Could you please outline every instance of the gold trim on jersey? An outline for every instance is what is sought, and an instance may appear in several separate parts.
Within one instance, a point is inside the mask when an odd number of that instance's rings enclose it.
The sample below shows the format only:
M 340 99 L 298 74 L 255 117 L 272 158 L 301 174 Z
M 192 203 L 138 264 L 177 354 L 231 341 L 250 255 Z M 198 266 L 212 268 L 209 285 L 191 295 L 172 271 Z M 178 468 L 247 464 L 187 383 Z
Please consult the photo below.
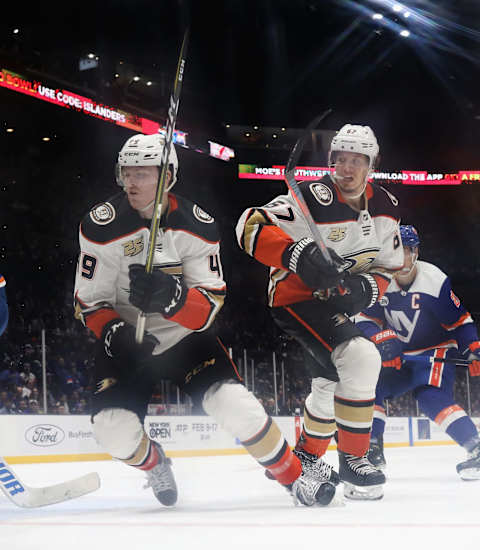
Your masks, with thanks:
M 268 303 L 270 307 L 273 307 L 276 289 L 278 284 L 283 280 L 284 280 L 289 276 L 290 272 L 285 270 L 279 269 L 277 268 L 271 272 L 270 277 L 268 292 Z
M 202 287 L 196 287 L 209 301 L 212 307 L 208 317 L 204 325 L 196 331 L 202 331 L 207 329 L 212 323 L 220 309 L 223 307 L 226 293 L 225 290 L 220 289 L 218 290 L 210 289 L 206 289 Z
M 251 256 L 254 257 L 254 245 L 256 236 L 262 225 L 272 225 L 271 221 L 267 219 L 265 215 L 261 212 L 259 210 L 255 210 L 246 220 L 243 232 L 244 246 L 245 251 Z

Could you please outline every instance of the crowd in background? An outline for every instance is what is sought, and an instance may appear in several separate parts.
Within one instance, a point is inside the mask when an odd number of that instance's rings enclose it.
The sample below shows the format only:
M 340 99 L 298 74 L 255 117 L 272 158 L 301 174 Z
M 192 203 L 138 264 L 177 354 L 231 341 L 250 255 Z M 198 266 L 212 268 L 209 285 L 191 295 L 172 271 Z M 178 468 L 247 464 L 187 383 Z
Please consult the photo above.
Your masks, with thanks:
M 5 156 L 0 172 L 0 272 L 6 276 L 10 318 L 8 329 L 0 339 L 0 414 L 36 414 L 45 412 L 59 414 L 88 414 L 91 388 L 94 336 L 73 317 L 73 288 L 77 254 L 78 225 L 83 215 L 97 202 L 119 191 L 113 181 L 113 161 L 106 163 L 102 155 L 91 156 L 86 142 L 69 145 L 72 150 L 43 152 L 39 146 L 25 147 L 24 138 L 4 144 Z M 247 383 L 270 413 L 290 415 L 300 408 L 309 392 L 309 376 L 304 369 L 302 349 L 275 326 L 266 305 L 267 269 L 241 252 L 235 241 L 234 228 L 239 212 L 249 204 L 263 204 L 283 190 L 278 182 L 257 184 L 226 180 L 227 170 L 220 161 L 202 161 L 202 181 L 192 172 L 199 162 L 198 157 L 183 157 L 180 164 L 183 176 L 174 191 L 189 197 L 215 216 L 222 232 L 222 256 L 228 288 L 226 303 L 217 320 L 220 335 L 244 375 L 247 354 Z M 480 296 L 477 291 L 480 265 L 476 258 L 477 244 L 475 230 L 480 199 L 472 188 L 430 190 L 393 189 L 411 210 L 403 223 L 414 223 L 421 232 L 421 258 L 434 262 L 450 275 L 454 289 L 478 323 L 480 319 Z M 158 413 L 191 412 L 187 396 L 178 392 L 172 384 L 164 383 L 153 389 L 152 410 Z M 480 380 L 467 378 L 465 369 L 459 367 L 455 392 L 458 402 L 473 414 L 480 415 Z M 389 415 L 416 415 L 416 404 L 410 393 L 388 403 Z M 47 386 L 46 403 L 43 395 L 41 330 L 45 329 Z M 276 385 L 273 379 L 272 353 L 276 356 Z M 71 138 L 82 140 L 80 135 Z

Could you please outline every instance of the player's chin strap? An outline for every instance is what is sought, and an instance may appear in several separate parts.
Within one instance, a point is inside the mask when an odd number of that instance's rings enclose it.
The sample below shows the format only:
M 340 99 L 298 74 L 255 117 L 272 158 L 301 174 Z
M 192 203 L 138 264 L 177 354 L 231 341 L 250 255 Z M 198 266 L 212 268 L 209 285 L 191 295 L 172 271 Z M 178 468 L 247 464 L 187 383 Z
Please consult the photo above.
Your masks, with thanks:
M 356 199 L 360 197 L 364 194 L 371 172 L 370 169 L 365 178 L 364 183 L 360 192 L 354 195 L 348 194 L 341 190 L 343 196 L 349 199 Z M 330 175 L 335 184 L 339 184 L 338 180 L 348 179 L 346 177 L 337 175 L 336 172 L 331 172 Z M 336 165 L 332 164 L 328 166 L 331 170 L 335 169 Z

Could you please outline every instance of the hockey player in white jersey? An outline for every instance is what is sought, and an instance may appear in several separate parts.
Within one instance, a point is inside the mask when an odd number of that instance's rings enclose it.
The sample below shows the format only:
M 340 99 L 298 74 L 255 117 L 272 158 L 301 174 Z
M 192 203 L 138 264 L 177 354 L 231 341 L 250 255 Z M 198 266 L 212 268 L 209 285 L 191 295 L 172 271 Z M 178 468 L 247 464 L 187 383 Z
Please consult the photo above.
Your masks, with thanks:
M 457 465 L 457 471 L 463 480 L 480 479 L 480 438 L 476 426 L 461 406 L 456 403 L 453 390 L 456 370 L 454 358 L 459 356 L 471 361 L 469 368 L 471 376 L 480 376 L 480 343 L 478 333 L 472 318 L 452 289 L 449 277 L 433 264 L 423 261 L 417 261 L 420 242 L 417 230 L 412 225 L 401 225 L 401 234 L 405 255 L 405 263 L 403 269 L 397 273 L 379 303 L 356 316 L 357 325 L 377 346 L 381 354 L 383 367 L 377 384 L 374 417 L 369 455 L 369 461 L 383 469 L 386 465 L 383 449 L 383 437 L 386 420 L 384 400 L 398 396 L 412 390 L 422 412 L 438 425 L 469 454 L 468 459 Z M 451 360 L 445 363 L 435 359 Z
M 377 140 L 370 127 L 347 124 L 341 128 L 331 142 L 328 161 L 333 173 L 315 182 L 301 182 L 299 186 L 312 216 L 337 266 L 332 266 L 326 262 L 317 244 L 312 240 L 307 223 L 291 193 L 277 197 L 265 206 L 248 208 L 242 215 L 237 225 L 237 236 L 240 247 L 257 260 L 270 267 L 269 300 L 273 317 L 279 326 L 302 344 L 305 351 L 305 360 L 312 377 L 311 392 L 305 402 L 303 431 L 295 451 L 303 460 L 319 464 L 337 427 L 338 431 L 339 474 L 345 485 L 345 496 L 359 499 L 377 499 L 383 496 L 384 475 L 370 465 L 365 456 L 368 451 L 376 384 L 381 364 L 379 353 L 374 346 L 350 320 L 349 316 L 375 304 L 387 288 L 393 273 L 403 265 L 403 255 L 398 228 L 399 220 L 397 199 L 381 187 L 367 182 L 379 152 Z
M 334 483 L 319 480 L 311 476 L 291 450 L 275 422 L 268 416 L 260 403 L 240 382 L 236 369 L 212 325 L 225 297 L 226 289 L 221 267 L 219 235 L 213 218 L 198 206 L 170 191 L 177 178 L 178 161 L 173 145 L 170 153 L 168 174 L 152 273 L 146 274 L 144 264 L 164 138 L 158 135 L 136 135 L 127 140 L 118 156 L 117 179 L 124 191 L 93 207 L 80 224 L 80 252 L 75 288 L 76 315 L 94 332 L 98 340 L 95 359 L 95 383 L 92 417 L 94 434 L 99 443 L 116 459 L 145 471 L 157 499 L 164 505 L 174 505 L 177 499 L 177 490 L 170 461 L 158 443 L 150 440 L 144 430 L 143 423 L 154 384 L 161 379 L 172 380 L 223 427 L 241 442 L 249 453 L 287 488 L 296 501 L 308 506 L 329 504 L 335 493 Z M 146 332 L 141 346 L 135 342 L 135 325 L 140 310 L 146 313 Z

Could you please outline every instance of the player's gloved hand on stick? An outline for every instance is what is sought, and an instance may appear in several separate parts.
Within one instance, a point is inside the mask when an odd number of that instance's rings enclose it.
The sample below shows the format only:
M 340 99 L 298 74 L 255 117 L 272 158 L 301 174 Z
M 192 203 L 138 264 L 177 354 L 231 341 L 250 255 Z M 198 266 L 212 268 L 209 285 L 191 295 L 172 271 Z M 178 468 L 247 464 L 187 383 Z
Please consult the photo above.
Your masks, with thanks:
M 135 338 L 136 331 L 135 327 L 120 319 L 114 319 L 107 324 L 104 328 L 102 334 L 103 345 L 105 353 L 108 357 L 118 360 L 118 364 L 132 371 L 132 365 L 151 356 L 153 350 L 158 342 L 154 336 L 146 332 L 142 344 L 137 344 Z
M 337 285 L 336 290 L 328 298 L 327 302 L 335 311 L 349 315 L 354 315 L 365 309 L 372 306 L 377 300 L 378 296 L 378 286 L 373 276 L 368 274 L 358 274 L 352 275 L 344 272 L 342 281 Z
M 173 316 L 183 305 L 187 296 L 188 289 L 180 276 L 166 274 L 158 268 L 151 273 L 146 273 L 145 266 L 138 264 L 132 264 L 129 266 L 130 288 L 129 302 L 145 313 L 161 313 L 167 318 Z
M 467 359 L 471 361 L 471 363 L 469 366 L 469 370 L 470 376 L 480 376 L 480 341 L 474 341 L 469 346 L 469 350 L 467 353 Z
M 402 345 L 395 332 L 391 329 L 387 329 L 376 333 L 370 337 L 371 341 L 376 344 L 377 348 L 380 353 L 383 367 L 392 367 L 399 371 L 402 365 Z
M 344 263 L 342 259 L 332 249 L 328 249 L 334 262 L 333 266 L 326 261 L 318 245 L 310 237 L 306 237 L 289 245 L 283 253 L 282 262 L 285 268 L 292 272 L 297 274 L 306 285 L 313 289 L 323 289 L 335 286 L 342 278 L 343 274 L 336 266 L 341 267 Z

